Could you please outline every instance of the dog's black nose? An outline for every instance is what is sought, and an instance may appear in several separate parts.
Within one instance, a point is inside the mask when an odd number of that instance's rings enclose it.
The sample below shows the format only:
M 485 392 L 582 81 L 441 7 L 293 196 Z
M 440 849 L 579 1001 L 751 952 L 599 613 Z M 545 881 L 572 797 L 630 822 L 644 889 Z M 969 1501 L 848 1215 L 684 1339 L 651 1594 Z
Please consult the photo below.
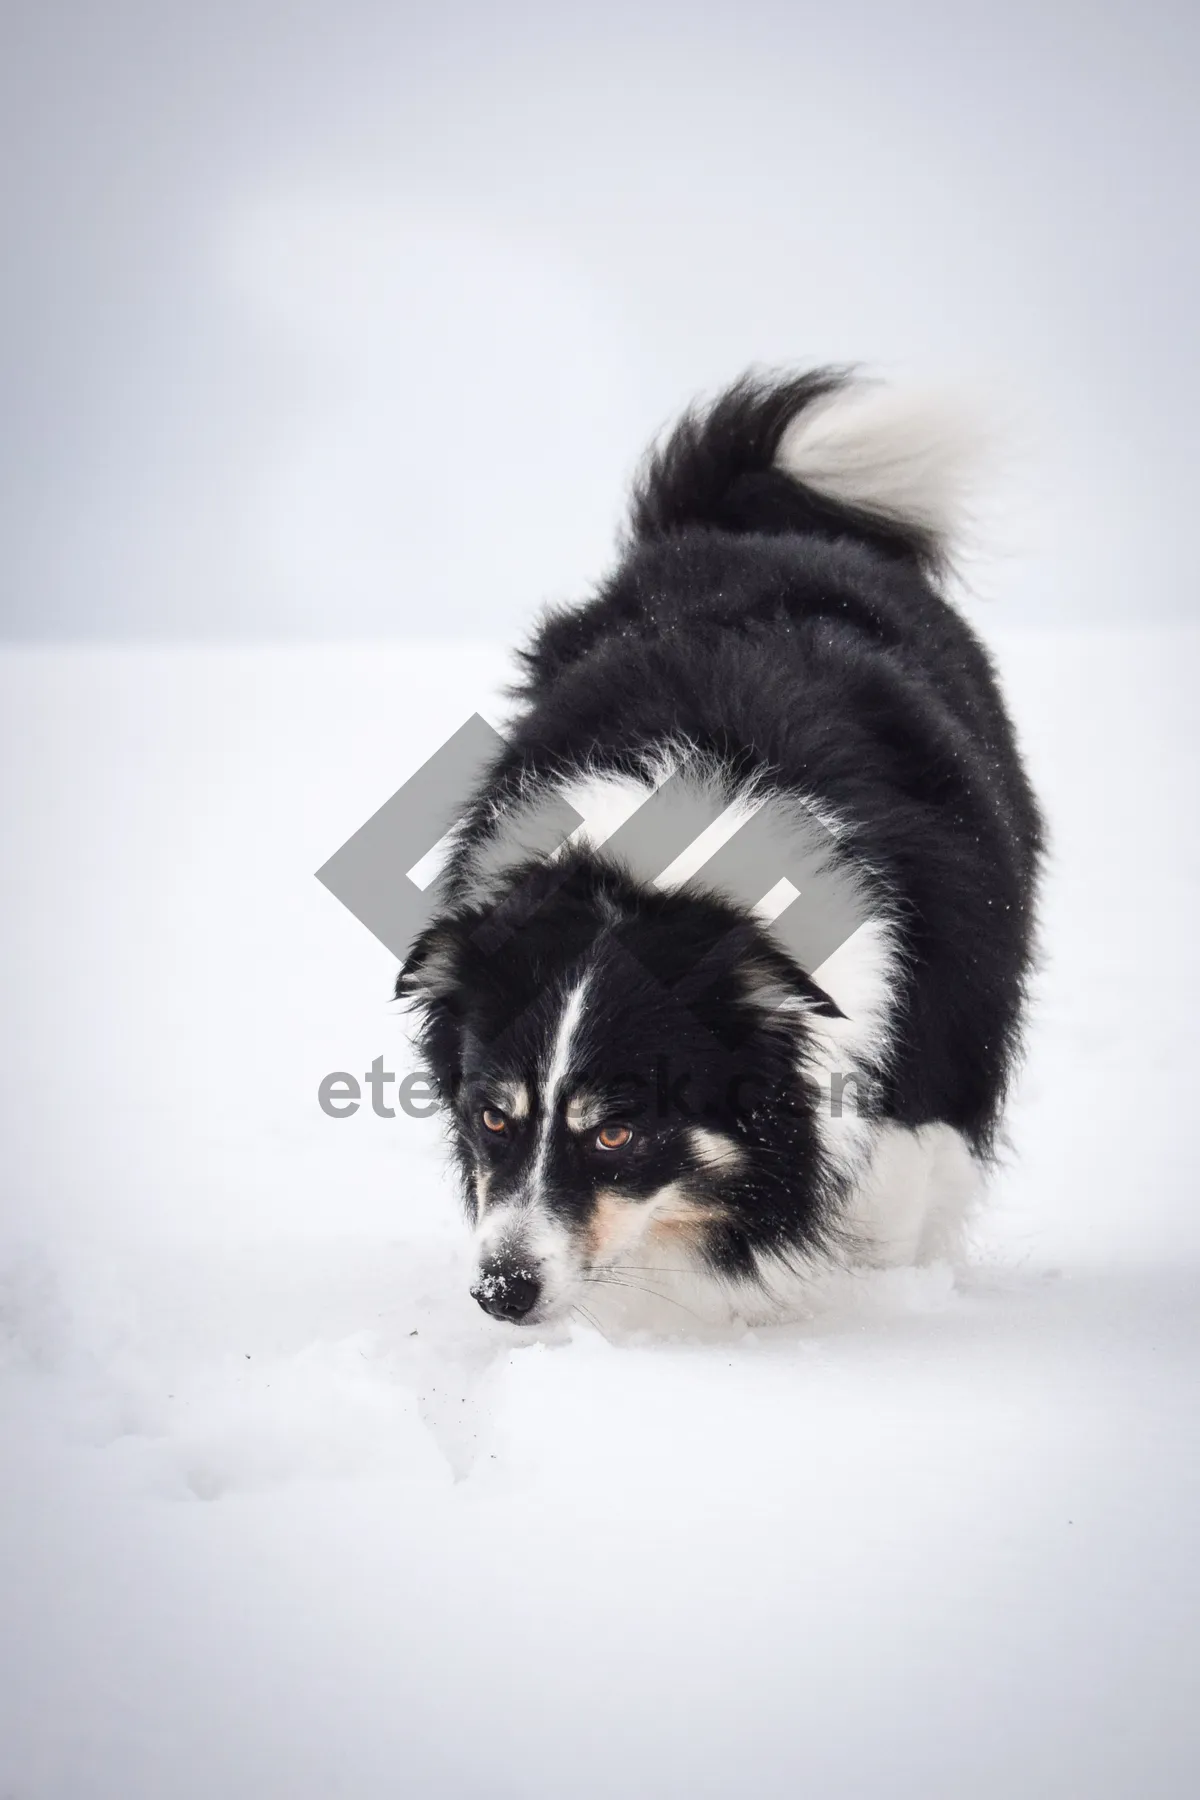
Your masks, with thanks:
M 527 1316 L 537 1303 L 541 1290 L 541 1283 L 526 1269 L 503 1264 L 490 1264 L 485 1267 L 470 1291 L 484 1310 L 496 1318 L 509 1322 L 519 1322 Z

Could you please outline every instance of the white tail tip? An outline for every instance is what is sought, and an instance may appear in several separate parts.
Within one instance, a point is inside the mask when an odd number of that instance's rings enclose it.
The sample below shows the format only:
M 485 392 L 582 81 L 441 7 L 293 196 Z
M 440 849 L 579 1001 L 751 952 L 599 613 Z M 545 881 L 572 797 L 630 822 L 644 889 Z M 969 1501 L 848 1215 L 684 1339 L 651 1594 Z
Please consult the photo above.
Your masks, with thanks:
M 957 396 L 934 390 L 907 390 L 856 377 L 845 386 L 802 411 L 786 428 L 775 459 L 776 466 L 817 493 L 884 518 L 913 526 L 932 536 L 948 558 L 968 533 L 973 516 L 973 504 L 994 441 L 979 410 Z

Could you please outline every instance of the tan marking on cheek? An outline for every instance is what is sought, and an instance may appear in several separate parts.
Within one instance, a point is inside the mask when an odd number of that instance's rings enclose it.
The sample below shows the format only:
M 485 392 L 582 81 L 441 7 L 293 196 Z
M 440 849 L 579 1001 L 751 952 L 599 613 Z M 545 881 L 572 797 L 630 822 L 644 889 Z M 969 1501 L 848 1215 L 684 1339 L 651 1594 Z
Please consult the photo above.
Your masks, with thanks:
M 588 1260 L 593 1263 L 609 1259 L 640 1237 L 645 1229 L 650 1202 L 630 1199 L 613 1190 L 600 1189 L 596 1193 L 591 1217 L 588 1223 L 585 1242 Z
M 614 1259 L 646 1236 L 657 1242 L 696 1247 L 702 1240 L 706 1228 L 727 1218 L 726 1208 L 714 1201 L 693 1199 L 675 1182 L 643 1200 L 631 1199 L 615 1190 L 598 1189 L 584 1242 L 589 1263 L 595 1264 Z
M 663 1196 L 663 1203 L 657 1207 L 648 1224 L 647 1233 L 657 1244 L 675 1244 L 694 1249 L 701 1245 L 709 1227 L 727 1220 L 728 1210 L 716 1201 L 693 1199 L 677 1190 Z

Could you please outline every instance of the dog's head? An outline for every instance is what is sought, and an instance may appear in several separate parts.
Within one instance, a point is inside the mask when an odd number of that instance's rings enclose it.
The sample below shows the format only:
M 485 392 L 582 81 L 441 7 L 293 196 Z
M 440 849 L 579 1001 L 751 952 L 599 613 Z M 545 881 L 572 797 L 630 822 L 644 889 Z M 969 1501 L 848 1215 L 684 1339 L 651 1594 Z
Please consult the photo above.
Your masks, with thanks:
M 713 896 L 652 892 L 581 856 L 570 864 L 524 866 L 487 906 L 450 913 L 425 930 L 401 971 L 396 990 L 420 1009 L 422 1045 L 449 1117 L 475 1231 L 477 1262 L 472 1291 L 486 1311 L 512 1322 L 539 1323 L 569 1310 L 593 1282 L 668 1246 L 674 1256 L 736 1279 L 752 1275 L 757 1255 L 819 1231 L 825 1159 L 814 1091 L 803 1074 L 805 1033 L 838 1010 L 745 913 Z

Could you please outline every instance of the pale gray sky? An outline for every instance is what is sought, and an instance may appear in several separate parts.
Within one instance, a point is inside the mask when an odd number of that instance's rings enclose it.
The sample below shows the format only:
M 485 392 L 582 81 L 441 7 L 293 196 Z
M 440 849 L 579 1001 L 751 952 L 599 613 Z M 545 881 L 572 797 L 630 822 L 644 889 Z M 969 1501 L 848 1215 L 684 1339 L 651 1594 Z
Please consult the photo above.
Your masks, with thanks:
M 1198 289 L 1195 221 L 1197 9 L 1178 4 L 851 0 L 838 8 L 772 0 L 721 8 L 669 5 L 299 4 L 20 0 L 5 7 L 0 72 L 5 278 L 0 290 L 0 632 L 18 638 L 513 636 L 543 599 L 578 595 L 604 566 L 629 470 L 649 434 L 682 403 L 753 362 L 859 359 L 885 373 L 966 384 L 997 401 L 1012 434 L 1001 557 L 982 572 L 996 620 L 1058 624 L 1194 617 L 1194 580 L 1183 537 L 1196 483 Z

